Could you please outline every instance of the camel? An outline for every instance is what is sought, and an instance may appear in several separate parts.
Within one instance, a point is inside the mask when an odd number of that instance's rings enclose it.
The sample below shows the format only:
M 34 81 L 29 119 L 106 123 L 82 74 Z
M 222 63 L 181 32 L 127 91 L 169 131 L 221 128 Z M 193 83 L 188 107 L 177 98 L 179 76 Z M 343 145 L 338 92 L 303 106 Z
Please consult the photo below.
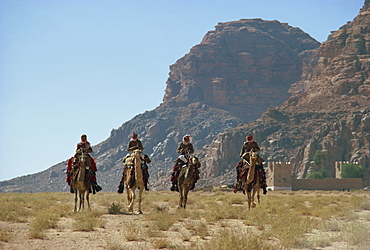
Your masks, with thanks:
M 133 166 L 129 166 L 125 171 L 126 171 L 124 182 L 125 187 L 126 185 L 126 190 L 128 202 L 128 208 L 129 212 L 133 213 L 133 209 L 134 203 L 136 197 L 135 192 L 136 188 L 140 189 L 139 190 L 138 207 L 138 214 L 142 214 L 143 213 L 141 209 L 142 193 L 144 189 L 144 185 L 143 176 L 141 165 L 141 159 L 140 155 L 142 151 L 142 150 L 137 149 L 133 151 L 132 156 L 134 158 L 134 162 Z M 133 179 L 135 181 L 132 181 L 132 177 Z
M 180 196 L 179 207 L 186 208 L 187 197 L 190 190 L 190 189 L 195 181 L 195 177 L 194 173 L 196 169 L 196 165 L 199 164 L 198 158 L 194 156 L 189 156 L 189 159 L 187 164 L 181 167 L 178 179 L 178 184 L 179 192 Z
M 250 162 L 250 165 L 249 170 L 246 177 L 242 182 L 243 193 L 245 194 L 246 192 L 248 199 L 248 209 L 250 210 L 251 206 L 253 208 L 257 205 L 254 201 L 254 197 L 257 192 L 257 198 L 259 205 L 260 203 L 260 188 L 259 173 L 255 168 L 258 155 L 257 152 L 249 152 L 250 156 L 249 158 Z
M 71 187 L 73 188 L 75 196 L 75 204 L 74 209 L 75 213 L 77 210 L 77 206 L 78 196 L 80 201 L 79 204 L 79 210 L 84 209 L 84 206 L 85 194 L 88 207 L 91 211 L 91 209 L 89 201 L 89 190 L 91 187 L 90 181 L 88 179 L 87 181 L 86 170 L 88 169 L 90 160 L 88 155 L 83 153 L 81 153 L 78 157 L 79 166 L 77 170 L 73 173 L 73 177 L 71 183 Z

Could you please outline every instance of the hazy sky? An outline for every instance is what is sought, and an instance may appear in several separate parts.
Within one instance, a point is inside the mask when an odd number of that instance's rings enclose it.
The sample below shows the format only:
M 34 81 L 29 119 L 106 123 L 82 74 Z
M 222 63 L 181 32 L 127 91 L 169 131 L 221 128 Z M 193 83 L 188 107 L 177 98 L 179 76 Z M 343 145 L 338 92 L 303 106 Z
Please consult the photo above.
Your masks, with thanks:
M 108 138 L 112 129 L 116 129 L 136 115 L 155 108 L 162 102 L 170 65 L 190 51 L 191 47 L 200 43 L 207 31 L 213 30 L 217 23 L 249 18 L 261 18 L 267 20 L 277 20 L 301 29 L 320 42 L 324 42 L 331 31 L 336 30 L 357 15 L 363 4 L 364 0 L 174 0 L 130 1 L 120 0 L 0 0 L 0 181 L 38 172 L 46 169 L 72 156 L 82 133 L 86 133 L 90 142 L 95 145 Z

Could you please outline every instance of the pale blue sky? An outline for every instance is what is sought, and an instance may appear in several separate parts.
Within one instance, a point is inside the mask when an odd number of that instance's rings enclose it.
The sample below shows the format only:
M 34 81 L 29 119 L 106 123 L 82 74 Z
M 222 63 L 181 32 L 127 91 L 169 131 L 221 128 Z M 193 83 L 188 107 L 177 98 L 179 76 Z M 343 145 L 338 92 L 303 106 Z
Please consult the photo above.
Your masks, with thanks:
M 136 115 L 155 108 L 162 102 L 169 66 L 188 53 L 191 47 L 199 43 L 207 31 L 214 30 L 214 26 L 219 22 L 233 21 L 245 18 L 261 18 L 267 20 L 277 20 L 301 29 L 320 42 L 325 41 L 332 30 L 336 30 L 357 15 L 363 4 L 364 0 L 188 0 L 155 0 L 149 1 L 99 0 L 0 0 L 0 181 L 41 171 L 72 156 L 81 133 L 86 133 L 90 142 L 95 145 L 108 138 L 112 129 L 117 128 Z

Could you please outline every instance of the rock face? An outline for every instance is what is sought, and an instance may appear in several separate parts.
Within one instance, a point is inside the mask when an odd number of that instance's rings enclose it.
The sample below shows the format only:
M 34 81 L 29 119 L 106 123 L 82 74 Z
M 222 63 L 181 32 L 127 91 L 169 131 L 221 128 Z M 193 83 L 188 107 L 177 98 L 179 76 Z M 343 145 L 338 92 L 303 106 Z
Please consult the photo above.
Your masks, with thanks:
M 166 93 L 163 100 L 167 105 L 175 107 L 182 106 L 195 102 L 201 102 L 216 108 L 223 109 L 247 122 L 257 119 L 267 108 L 275 107 L 290 97 L 288 90 L 293 83 L 301 80 L 302 70 L 302 64 L 307 64 L 304 59 L 308 57 L 306 51 L 316 49 L 320 44 L 301 30 L 277 21 L 266 21 L 259 19 L 243 19 L 243 20 L 218 24 L 215 30 L 207 33 L 200 44 L 193 47 L 189 53 L 172 65 L 167 84 Z M 315 58 L 315 53 L 311 53 Z
M 221 179 L 231 182 L 229 171 L 237 163 L 239 147 L 231 146 L 235 144 L 242 145 L 245 134 L 253 133 L 263 149 L 261 155 L 267 160 L 274 161 L 290 161 L 294 166 L 292 176 L 298 178 L 305 177 L 316 150 L 322 150 L 326 156 L 326 166 L 334 166 L 334 161 L 357 161 L 362 165 L 368 167 L 370 166 L 370 71 L 370 16 L 369 1 L 366 1 L 359 15 L 352 21 L 331 34 L 328 40 L 320 46 L 318 51 L 319 59 L 311 74 L 306 75 L 300 82 L 293 84 L 289 91 L 294 95 L 278 107 L 271 109 L 264 113 L 260 119 L 218 135 L 212 143 L 201 154 L 206 160 L 206 174 L 207 184 L 214 184 Z M 329 172 L 329 176 L 333 178 L 333 172 Z M 224 174 L 224 178 L 219 177 Z

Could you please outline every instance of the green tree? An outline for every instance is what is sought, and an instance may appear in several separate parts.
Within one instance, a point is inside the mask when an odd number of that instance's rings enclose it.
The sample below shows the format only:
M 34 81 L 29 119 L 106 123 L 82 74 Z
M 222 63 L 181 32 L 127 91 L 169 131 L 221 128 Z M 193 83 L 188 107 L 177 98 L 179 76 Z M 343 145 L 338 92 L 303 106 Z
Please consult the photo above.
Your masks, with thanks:
M 362 166 L 358 164 L 350 163 L 344 163 L 343 166 L 341 174 L 341 178 L 364 178 L 365 176 L 365 167 Z
M 306 178 L 309 179 L 321 179 L 326 178 L 328 177 L 326 169 L 323 167 L 318 171 L 314 171 L 308 174 Z
M 315 164 L 320 168 L 322 168 L 324 163 L 326 162 L 326 155 L 323 151 L 319 150 L 316 150 L 316 151 L 313 157 L 314 159 Z
M 313 157 L 314 159 L 315 164 L 320 170 L 309 173 L 306 178 L 309 179 L 319 179 L 326 178 L 328 177 L 327 170 L 324 165 L 326 162 L 326 154 L 322 151 L 317 149 Z
M 306 177 L 308 179 L 320 179 L 325 178 L 321 175 L 323 174 L 319 171 L 312 171 L 314 172 L 310 172 Z

